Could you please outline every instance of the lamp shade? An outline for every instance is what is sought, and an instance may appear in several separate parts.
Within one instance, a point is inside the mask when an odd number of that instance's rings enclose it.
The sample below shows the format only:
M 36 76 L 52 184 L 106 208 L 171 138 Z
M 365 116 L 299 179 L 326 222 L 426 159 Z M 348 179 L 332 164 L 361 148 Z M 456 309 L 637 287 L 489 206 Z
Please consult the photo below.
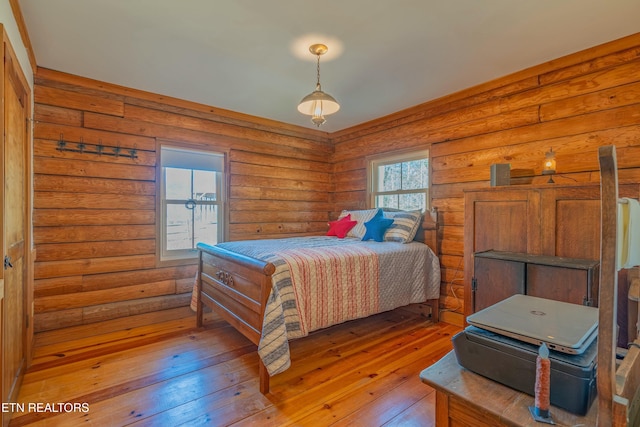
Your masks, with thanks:
M 330 95 L 324 92 L 317 87 L 315 91 L 304 97 L 300 102 L 297 108 L 300 113 L 312 116 L 320 116 L 333 114 L 339 110 L 340 106 L 336 100 Z

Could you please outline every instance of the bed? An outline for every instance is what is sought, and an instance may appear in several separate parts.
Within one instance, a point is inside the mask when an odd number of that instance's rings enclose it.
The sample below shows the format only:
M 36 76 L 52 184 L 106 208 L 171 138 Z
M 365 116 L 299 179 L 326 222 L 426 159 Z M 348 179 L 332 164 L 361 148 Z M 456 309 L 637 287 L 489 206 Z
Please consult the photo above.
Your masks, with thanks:
M 332 223 L 329 233 L 341 224 L 349 222 L 350 229 L 333 235 L 227 242 L 214 245 L 198 243 L 199 265 L 194 294 L 198 327 L 203 325 L 204 306 L 211 308 L 257 346 L 260 359 L 260 392 L 268 394 L 270 377 L 286 370 L 290 365 L 289 340 L 305 336 L 313 331 L 414 303 L 429 306 L 432 321 L 438 322 L 438 302 L 440 291 L 440 268 L 437 254 L 437 214 L 435 210 L 424 216 L 420 212 L 373 210 L 343 211 L 338 220 Z M 371 236 L 374 221 L 384 221 L 388 229 Z

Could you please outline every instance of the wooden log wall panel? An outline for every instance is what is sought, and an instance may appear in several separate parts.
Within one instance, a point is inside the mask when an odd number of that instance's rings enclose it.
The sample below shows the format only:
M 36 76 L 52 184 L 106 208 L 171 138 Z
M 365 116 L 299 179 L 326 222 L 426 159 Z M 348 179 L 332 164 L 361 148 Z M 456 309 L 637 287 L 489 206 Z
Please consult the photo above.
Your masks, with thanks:
M 332 191 L 332 186 L 330 182 L 306 181 L 298 179 L 284 179 L 277 177 L 254 176 L 234 174 L 230 176 L 230 184 L 231 188 L 238 187 L 246 187 L 272 189 L 283 189 L 305 191 L 305 192 L 312 191 L 324 192 L 328 193 Z
M 301 177 L 305 181 L 325 183 L 329 181 L 330 176 L 329 172 L 321 172 L 310 170 L 285 168 L 243 163 L 231 161 L 231 167 L 233 167 L 232 175 L 237 174 L 255 176 L 263 176 L 269 178 L 276 178 L 290 180 L 296 179 L 301 180 Z M 301 171 L 305 171 L 305 175 L 301 175 Z
M 155 255 L 136 255 L 132 256 L 90 258 L 75 260 L 53 261 L 41 261 L 36 258 L 34 279 L 70 276 L 85 274 L 96 274 L 117 271 L 127 271 L 139 269 L 155 268 Z
M 245 141 L 251 141 L 249 147 L 253 147 L 256 142 L 266 143 L 265 149 L 273 149 L 273 144 L 281 148 L 291 148 L 311 151 L 318 150 L 327 154 L 331 152 L 331 146 L 327 144 L 319 144 L 315 142 L 280 134 L 269 134 L 262 131 L 240 126 L 231 126 L 211 120 L 204 120 L 200 118 L 193 118 L 180 114 L 174 114 L 158 110 L 127 105 L 125 117 L 128 120 L 146 122 L 154 125 L 161 124 L 181 129 L 187 129 L 212 134 L 228 136 Z
M 259 225 L 251 224 L 234 224 L 234 232 L 239 236 L 255 236 L 257 232 L 260 236 L 267 235 L 276 235 L 284 233 L 289 235 L 298 233 L 308 235 L 306 234 L 317 235 L 324 234 L 327 230 L 327 221 L 315 221 L 317 222 L 299 223 L 263 223 Z
M 90 161 L 84 160 L 62 159 L 55 159 L 43 157 L 38 162 L 34 162 L 34 169 L 36 174 L 51 175 L 84 176 L 100 178 L 114 178 L 119 179 L 124 176 L 134 180 L 144 180 L 149 181 L 155 179 L 155 168 L 151 166 L 140 166 L 123 164 L 124 159 L 114 159 L 113 163 L 108 162 L 101 158 Z M 109 167 L 105 167 L 105 163 L 109 163 Z
M 326 161 L 322 162 L 278 156 L 260 154 L 238 150 L 234 150 L 230 155 L 230 161 L 240 164 L 247 164 L 260 165 L 288 169 L 312 171 L 321 174 L 316 177 L 321 179 L 313 179 L 306 176 L 304 178 L 313 181 L 326 181 L 327 175 L 331 173 L 331 167 Z M 270 174 L 265 175 L 270 177 Z
M 268 238 L 301 235 L 317 235 L 326 231 L 328 216 L 308 218 L 308 222 L 302 223 L 297 219 L 289 213 L 285 215 L 271 213 L 270 222 L 254 223 L 257 215 L 269 215 L 268 211 L 281 210 L 270 201 L 275 200 L 286 201 L 289 208 L 301 215 L 305 212 L 328 212 L 332 209 L 329 201 L 331 168 L 327 162 L 280 157 L 239 150 L 235 150 L 229 155 L 232 172 L 230 198 L 235 201 L 231 213 L 232 231 L 230 240 L 242 240 L 255 238 L 257 234 L 263 238 Z M 276 186 L 265 187 L 264 182 L 277 182 Z
M 189 293 L 193 290 L 195 283 L 194 278 L 194 274 L 190 274 L 190 277 L 182 279 L 177 279 L 175 284 L 176 288 L 176 293 L 178 294 Z
M 168 267 L 135 271 L 137 270 L 121 272 L 92 275 L 82 275 L 51 278 L 35 280 L 35 296 L 44 296 L 59 295 L 84 291 L 90 291 L 112 289 L 118 287 L 138 285 L 146 283 L 163 281 L 175 279 L 179 281 L 187 280 L 191 286 L 194 282 L 195 273 L 197 269 L 197 265 L 185 265 L 187 266 Z
M 34 120 L 39 123 L 49 123 L 65 125 L 76 127 L 82 126 L 82 112 L 78 110 L 73 110 L 65 108 L 40 104 L 38 110 L 34 112 Z
M 47 175 L 37 175 L 34 180 L 34 191 L 57 191 L 62 188 L 76 193 L 88 193 L 115 194 L 140 195 L 155 196 L 155 188 L 153 182 L 129 181 L 118 179 L 108 179 L 77 177 Z
M 239 200 L 234 202 L 231 211 L 236 210 L 245 212 L 254 210 L 257 211 L 280 211 L 280 208 L 270 200 Z M 330 209 L 330 204 L 325 200 L 320 202 L 306 201 L 289 201 L 287 204 L 290 209 L 294 211 L 319 211 L 328 212 Z
M 499 84 L 489 83 L 446 97 L 446 102 L 427 103 L 410 108 L 370 122 L 366 123 L 332 134 L 332 139 L 336 144 L 361 138 L 367 135 L 374 137 L 376 133 L 422 120 L 428 118 L 433 118 L 457 110 L 462 111 L 466 107 L 501 98 L 506 94 L 512 94 L 538 85 L 538 76 L 530 76 L 517 80 L 506 81 L 506 79 L 501 79 Z
M 75 308 L 77 309 L 59 310 L 43 313 L 34 313 L 34 330 L 36 333 L 85 324 L 83 316 L 83 308 Z
M 132 240 L 124 244 L 115 244 L 111 241 L 70 243 L 39 244 L 37 256 L 39 261 L 51 261 L 105 257 L 110 257 L 128 255 L 155 254 L 155 239 L 148 239 L 144 240 Z
M 176 284 L 175 280 L 167 280 L 167 281 L 147 283 L 140 285 L 120 287 L 113 289 L 94 291 L 89 291 L 78 293 L 72 300 L 66 295 L 55 295 L 38 298 L 35 308 L 38 313 L 101 304 L 119 301 L 123 301 L 153 296 L 175 294 Z
M 297 201 L 306 201 L 319 202 L 326 201 L 328 193 L 319 191 L 310 191 L 288 190 L 270 188 L 239 186 L 234 186 L 231 190 L 230 197 L 236 199 L 272 200 L 273 199 Z
M 579 112 L 583 114 L 596 111 L 605 108 L 612 108 L 635 104 L 640 98 L 640 84 L 635 83 L 615 87 L 598 92 L 580 96 L 578 100 L 574 99 L 561 99 L 557 101 L 541 105 L 540 110 L 540 116 L 542 121 L 549 121 L 572 116 Z M 579 99 L 580 103 L 576 103 Z
M 80 275 L 78 276 L 69 276 L 61 278 L 40 279 L 34 282 L 34 296 L 38 297 L 45 296 L 81 292 L 83 288 L 82 282 L 84 277 Z
M 149 196 L 130 195 L 116 194 L 100 194 L 56 192 L 38 192 L 34 193 L 38 203 L 33 205 L 35 209 L 61 209 L 65 208 L 78 209 L 109 209 L 132 210 L 152 210 L 155 206 L 155 196 Z
M 320 161 L 328 157 L 327 149 L 319 150 L 305 149 L 297 147 L 279 146 L 261 141 L 254 141 L 222 135 L 214 135 L 210 133 L 197 130 L 172 127 L 163 123 L 153 123 L 99 114 L 85 113 L 83 121 L 85 127 L 103 130 L 112 129 L 120 133 L 130 133 L 147 136 L 160 135 L 163 140 L 179 141 L 197 145 L 210 146 L 214 145 L 218 150 L 240 149 L 251 150 L 265 154 L 281 155 L 291 157 L 310 158 Z
M 329 141 L 329 134 L 310 128 L 302 128 L 295 125 L 291 125 L 257 117 L 234 112 L 221 110 L 210 106 L 204 106 L 187 101 L 162 97 L 162 100 L 146 100 L 141 97 L 135 97 L 125 96 L 126 105 L 144 107 L 153 110 L 160 110 L 178 114 L 186 117 L 190 117 L 223 123 L 243 127 L 248 127 L 257 130 L 285 135 L 325 144 Z M 243 117 L 241 118 L 235 118 L 230 116 Z M 223 116 L 220 112 L 224 111 Z
M 335 204 L 334 212 L 346 208 L 361 208 L 366 206 L 366 156 L 406 149 L 430 148 L 432 172 L 431 202 L 439 210 L 442 283 L 441 290 L 441 308 L 463 314 L 464 287 L 462 282 L 464 259 L 464 190 L 489 187 L 490 165 L 496 163 L 510 163 L 512 172 L 512 185 L 531 184 L 544 186 L 548 178 L 541 176 L 544 153 L 552 147 L 557 154 L 557 174 L 553 180 L 564 183 L 599 181 L 597 150 L 602 145 L 615 144 L 620 152 L 620 181 L 640 183 L 640 33 L 561 58 L 477 86 L 331 135 L 335 148 L 333 158 L 335 191 L 333 197 Z
M 67 90 L 92 94 L 99 98 L 121 98 L 128 104 L 178 113 L 190 117 L 197 117 L 229 124 L 263 130 L 267 132 L 289 135 L 324 143 L 328 140 L 328 134 L 309 128 L 304 128 L 232 111 L 157 94 L 142 91 L 117 85 L 90 79 L 83 79 L 82 87 L 78 85 L 78 76 L 62 73 L 44 68 L 38 68 L 34 80 L 39 86 L 63 88 Z
M 236 210 L 230 220 L 232 231 L 235 230 L 235 224 L 252 224 L 258 226 L 265 223 L 275 223 L 280 221 L 286 223 L 294 223 L 299 222 L 300 217 L 304 217 L 306 222 L 315 222 L 322 221 L 326 223 L 328 220 L 328 216 L 326 212 L 316 211 L 298 211 L 292 210 L 287 212 L 274 210 L 273 211 L 251 210 L 247 211 L 241 210 Z M 244 225 L 237 229 L 242 232 Z
M 85 306 L 87 307 L 45 312 L 40 312 L 34 315 L 34 329 L 38 332 L 48 331 L 78 325 L 109 321 L 110 320 L 165 310 L 170 310 L 188 306 L 190 299 L 190 293 L 177 294 L 179 295 L 160 296 L 95 305 Z M 161 321 L 162 317 L 157 318 Z
M 61 226 L 123 225 L 155 224 L 155 211 L 145 210 L 147 211 L 105 209 L 100 210 L 92 209 L 39 209 L 34 211 L 34 226 L 52 227 Z
M 512 167 L 525 168 L 534 167 L 540 174 L 542 161 L 534 162 L 535 158 L 544 158 L 544 153 L 552 146 L 557 154 L 558 165 L 561 160 L 560 156 L 567 156 L 565 164 L 572 165 L 573 147 L 587 150 L 590 141 L 593 148 L 603 144 L 603 139 L 598 133 L 611 129 L 631 126 L 636 128 L 640 121 L 640 110 L 637 104 L 623 107 L 541 124 L 510 131 L 506 131 L 509 135 L 496 135 L 467 139 L 465 143 L 453 142 L 456 146 L 455 154 L 464 153 L 470 156 L 474 153 L 469 151 L 469 147 L 481 147 L 494 153 L 492 157 L 480 157 L 479 164 L 471 163 L 466 167 L 446 169 L 439 169 L 440 165 L 436 159 L 432 182 L 436 184 L 467 181 L 474 181 L 481 177 L 485 179 L 489 179 L 489 171 L 488 166 L 492 163 L 511 163 Z M 521 148 L 525 153 L 527 148 L 538 147 L 522 162 L 515 163 L 518 159 L 515 152 L 513 156 L 511 151 L 521 149 L 514 146 L 499 146 L 499 142 L 511 144 L 520 144 L 529 143 L 528 147 Z M 434 149 L 434 155 L 441 156 L 452 152 L 451 147 L 444 147 L 442 152 L 440 146 L 445 144 L 435 144 Z M 563 139 L 567 134 L 576 136 L 569 138 Z M 583 141 L 580 145 L 576 144 L 576 140 Z M 457 179 L 460 175 L 464 179 Z
M 101 322 L 116 318 L 136 315 L 156 311 L 188 306 L 191 299 L 190 293 L 176 294 L 178 295 L 161 296 L 123 301 L 114 303 L 87 306 L 83 308 L 83 317 L 87 323 Z
M 35 305 L 35 331 L 43 331 L 165 310 L 169 312 L 188 306 L 196 272 L 195 260 L 179 266 L 164 266 L 157 261 L 156 173 L 158 141 L 208 148 L 228 153 L 229 237 L 235 239 L 321 234 L 326 231 L 331 209 L 332 169 L 330 158 L 333 148 L 326 133 L 259 118 L 39 68 L 35 77 L 34 179 Z M 58 148 L 60 139 L 70 148 L 77 148 L 79 143 L 117 147 L 124 155 L 136 150 L 136 158 L 63 151 Z
M 120 99 L 112 99 L 96 97 L 95 95 L 76 92 L 50 87 L 39 86 L 35 93 L 35 102 L 45 104 L 53 104 L 58 106 L 76 110 L 97 112 L 119 116 L 124 115 L 124 102 Z
M 467 120 L 462 119 L 456 124 L 449 124 L 449 119 L 444 127 L 438 128 L 438 119 L 434 119 L 435 123 L 428 119 L 412 123 L 410 134 L 402 135 L 403 128 L 398 127 L 380 132 L 376 135 L 368 135 L 359 140 L 340 144 L 343 156 L 334 155 L 336 159 L 351 159 L 355 157 L 359 157 L 364 153 L 373 153 L 397 150 L 401 148 L 421 148 L 427 144 L 479 135 L 490 135 L 501 130 L 520 127 L 525 125 L 538 123 L 538 106 L 531 106 L 524 108 L 484 117 Z M 475 107 L 480 112 L 484 111 L 484 105 Z
M 539 141 L 526 142 L 515 146 L 494 150 L 500 152 L 503 162 L 517 162 L 518 169 L 535 169 L 540 162 L 539 158 L 552 146 L 555 152 L 558 147 L 575 147 L 579 152 L 569 152 L 563 155 L 574 159 L 575 154 L 589 153 L 599 146 L 603 141 L 612 140 L 618 141 L 621 147 L 633 144 L 640 126 L 632 125 L 575 135 L 565 136 L 547 139 L 549 146 L 545 146 Z M 432 170 L 440 172 L 443 177 L 446 170 L 451 176 L 456 172 L 476 167 L 488 167 L 495 162 L 495 157 L 491 157 L 491 150 L 477 155 L 468 152 L 443 155 L 432 161 Z M 572 172 L 579 172 L 585 170 L 585 165 L 590 169 L 597 164 L 597 158 L 595 161 L 588 155 L 589 165 L 580 164 L 574 161 L 570 162 L 565 161 L 566 171 L 563 167 L 563 173 Z M 565 160 L 557 157 L 558 162 Z
M 193 283 L 194 278 L 198 267 L 194 265 L 186 265 L 182 266 L 167 267 L 137 271 L 116 272 L 107 274 L 83 276 L 83 290 L 93 290 L 108 289 L 114 286 L 115 283 L 120 286 L 127 286 L 142 283 L 168 280 L 173 279 L 181 280 L 187 278 Z

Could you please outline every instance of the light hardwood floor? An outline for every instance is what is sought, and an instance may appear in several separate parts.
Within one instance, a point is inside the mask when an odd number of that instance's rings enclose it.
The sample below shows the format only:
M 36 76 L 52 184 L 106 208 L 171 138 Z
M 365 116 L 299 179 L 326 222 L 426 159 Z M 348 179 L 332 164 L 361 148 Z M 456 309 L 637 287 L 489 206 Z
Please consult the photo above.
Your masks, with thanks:
M 329 328 L 291 342 L 292 368 L 271 379 L 271 392 L 267 395 L 259 394 L 257 381 L 258 359 L 255 346 L 221 320 L 211 319 L 204 328 L 196 329 L 194 316 L 165 321 L 148 326 L 132 326 L 125 329 L 117 322 L 78 327 L 37 335 L 34 361 L 25 376 L 18 401 L 26 411 L 14 413 L 10 426 L 34 425 L 153 426 L 203 425 L 312 426 L 434 426 L 434 390 L 419 381 L 419 372 L 451 350 L 451 337 L 461 328 L 444 323 L 435 324 L 411 310 L 399 309 L 393 311 Z M 64 412 L 73 408 L 75 402 L 77 412 Z

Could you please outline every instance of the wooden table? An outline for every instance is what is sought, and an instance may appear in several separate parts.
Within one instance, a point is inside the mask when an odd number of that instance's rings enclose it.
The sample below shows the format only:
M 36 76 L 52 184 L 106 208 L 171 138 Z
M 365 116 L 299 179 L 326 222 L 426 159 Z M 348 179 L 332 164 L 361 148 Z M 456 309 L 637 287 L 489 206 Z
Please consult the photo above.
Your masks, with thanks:
M 436 423 L 437 427 L 454 425 L 485 426 L 522 426 L 541 427 L 547 425 L 533 420 L 528 408 L 534 404 L 534 398 L 524 393 L 517 391 L 467 370 L 458 364 L 454 353 L 451 351 L 435 364 L 423 370 L 420 375 L 422 381 L 436 389 Z M 556 425 L 567 426 L 596 426 L 597 405 L 594 401 L 585 417 L 578 416 L 556 407 L 551 406 L 551 414 Z

